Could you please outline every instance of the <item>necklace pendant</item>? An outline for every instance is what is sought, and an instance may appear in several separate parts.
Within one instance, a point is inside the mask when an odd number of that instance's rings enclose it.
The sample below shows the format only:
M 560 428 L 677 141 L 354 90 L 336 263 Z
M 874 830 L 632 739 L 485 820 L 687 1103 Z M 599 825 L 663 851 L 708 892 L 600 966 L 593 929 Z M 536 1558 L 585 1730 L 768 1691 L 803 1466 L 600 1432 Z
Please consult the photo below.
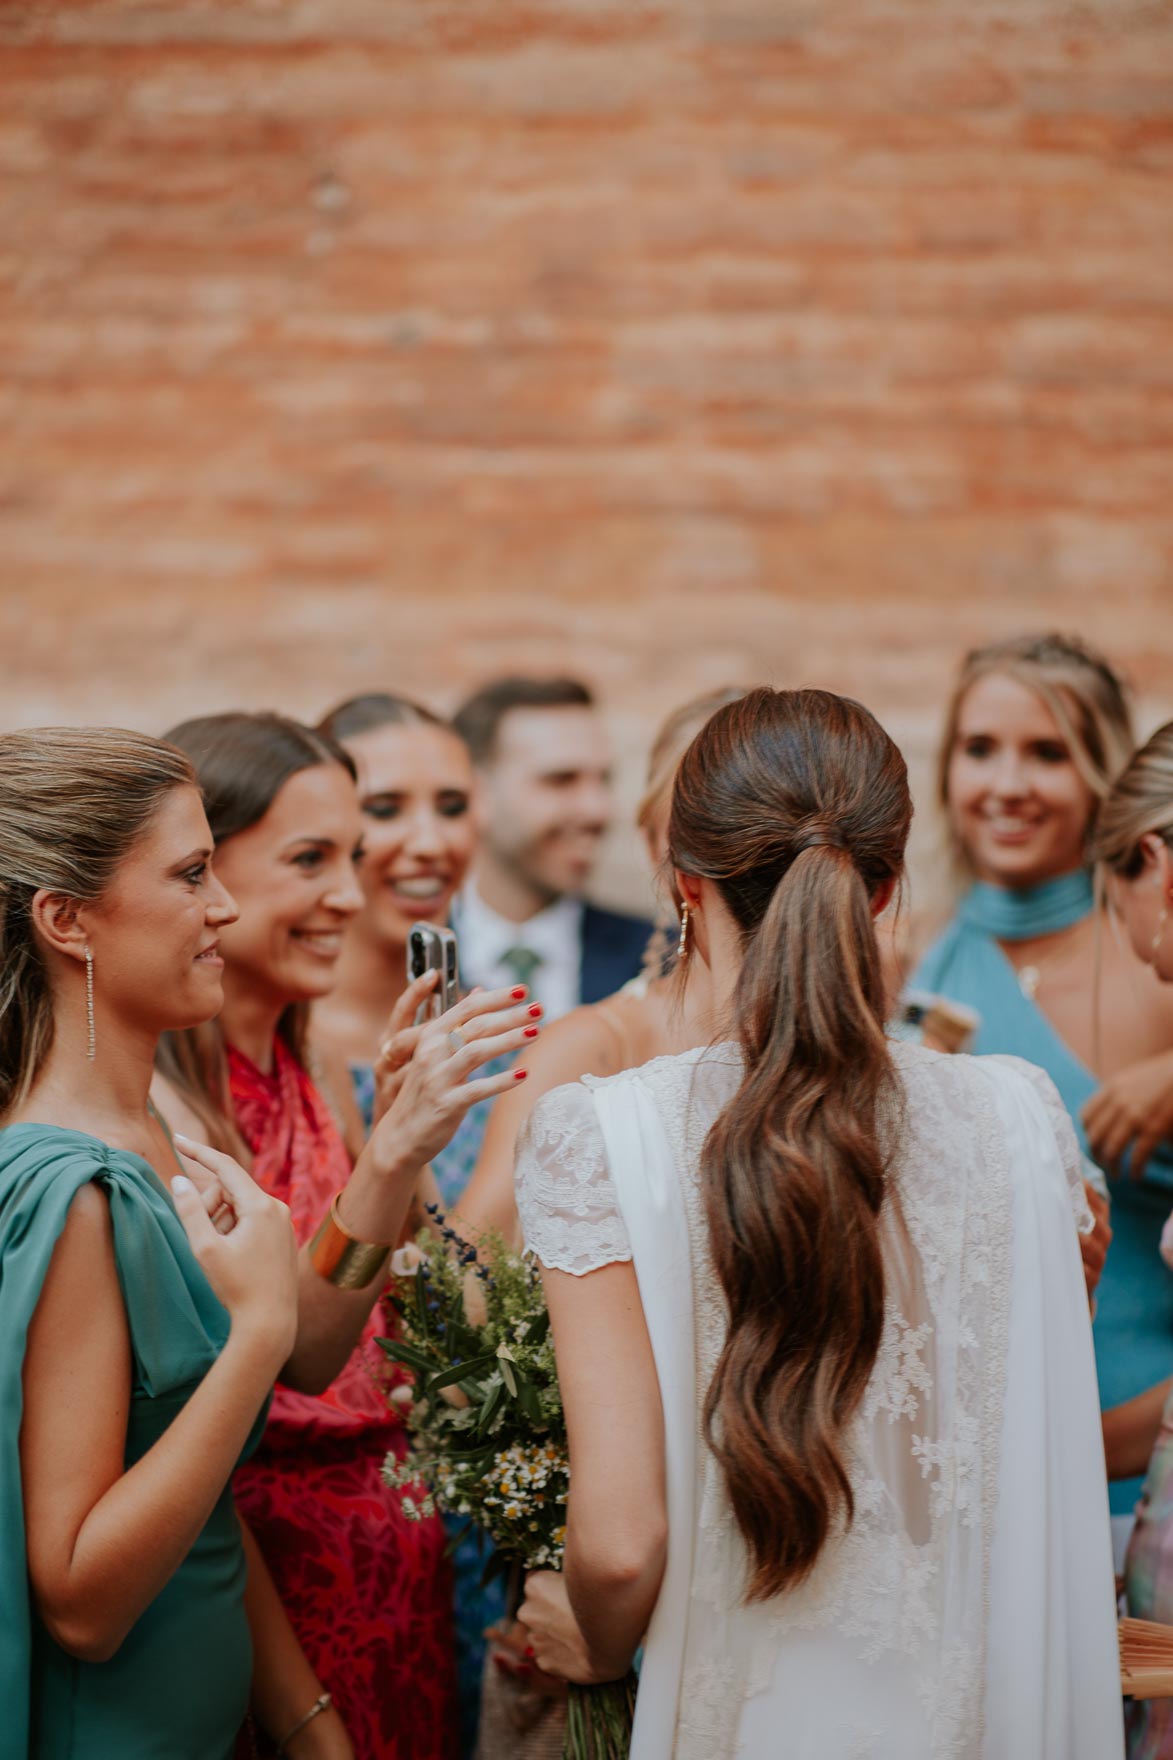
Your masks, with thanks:
M 1035 998 L 1038 990 L 1041 975 L 1039 967 L 1033 964 L 1028 964 L 1019 969 L 1017 976 L 1020 989 L 1025 997 L 1032 1002 Z

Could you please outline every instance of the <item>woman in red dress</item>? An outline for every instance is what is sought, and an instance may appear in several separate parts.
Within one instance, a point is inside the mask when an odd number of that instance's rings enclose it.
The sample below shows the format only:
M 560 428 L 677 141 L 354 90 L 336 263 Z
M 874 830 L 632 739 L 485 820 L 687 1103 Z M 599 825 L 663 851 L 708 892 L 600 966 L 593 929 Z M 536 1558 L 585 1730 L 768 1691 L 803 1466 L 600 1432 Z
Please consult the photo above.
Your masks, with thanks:
M 304 1063 L 307 1004 L 330 988 L 344 927 L 363 901 L 354 874 L 362 825 L 350 761 L 332 741 L 280 716 L 235 714 L 184 723 L 169 735 L 195 762 L 216 844 L 216 870 L 238 902 L 240 920 L 222 935 L 225 1006 L 213 1029 L 173 1037 L 161 1059 L 160 1106 L 181 1127 L 241 1156 L 259 1184 L 289 1205 L 298 1240 L 310 1244 L 332 1211 L 344 1234 L 375 1242 L 395 1239 L 403 1212 L 378 1227 L 367 1160 L 397 1129 L 396 1113 L 414 1106 L 413 1152 L 425 1161 L 447 1134 L 434 1119 L 425 1145 L 417 1121 L 428 1106 L 405 1088 L 353 1169 L 336 1116 Z M 450 1760 L 456 1729 L 450 1586 L 440 1521 L 408 1522 L 380 1473 L 386 1455 L 405 1451 L 406 1433 L 388 1404 L 389 1366 L 374 1341 L 389 1325 L 375 1304 L 382 1279 L 362 1289 L 336 1289 L 309 1261 L 303 1272 L 298 1324 L 335 1348 L 329 1384 L 321 1394 L 278 1385 L 262 1445 L 235 1479 L 237 1499 L 317 1682 L 331 1693 L 358 1760 Z M 528 1012 L 508 995 L 474 1000 L 475 1018 L 464 1021 L 465 1057 L 485 1062 L 483 1052 L 524 1044 Z M 452 1129 L 472 1099 L 501 1091 L 512 1076 L 453 1083 L 441 1058 L 431 1075 L 433 1112 Z M 339 1356 L 335 1345 L 348 1324 L 351 1349 Z M 300 1701 L 289 1701 L 290 1729 L 298 1722 Z

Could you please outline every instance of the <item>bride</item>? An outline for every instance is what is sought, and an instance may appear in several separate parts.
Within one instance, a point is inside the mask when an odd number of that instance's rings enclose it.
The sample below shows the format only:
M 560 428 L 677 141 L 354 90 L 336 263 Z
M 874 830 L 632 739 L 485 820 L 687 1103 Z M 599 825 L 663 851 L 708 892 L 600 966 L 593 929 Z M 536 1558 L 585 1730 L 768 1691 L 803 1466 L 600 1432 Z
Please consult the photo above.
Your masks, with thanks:
M 702 962 L 733 1026 L 729 1042 L 554 1090 L 538 1101 L 518 1151 L 516 1189 L 527 1240 L 543 1267 L 569 1427 L 572 1480 L 564 1577 L 531 1576 L 521 1613 L 539 1666 L 581 1682 L 620 1676 L 644 1642 L 632 1760 L 946 1760 L 1112 1760 L 1123 1748 L 1106 1491 L 1089 1323 L 1075 1226 L 1089 1227 L 1073 1130 L 1047 1077 L 1013 1059 L 948 1057 L 885 1039 L 881 969 L 873 923 L 899 883 L 911 810 L 904 762 L 866 709 L 825 692 L 759 690 L 717 712 L 690 746 L 677 776 L 669 838 L 682 921 L 683 972 Z

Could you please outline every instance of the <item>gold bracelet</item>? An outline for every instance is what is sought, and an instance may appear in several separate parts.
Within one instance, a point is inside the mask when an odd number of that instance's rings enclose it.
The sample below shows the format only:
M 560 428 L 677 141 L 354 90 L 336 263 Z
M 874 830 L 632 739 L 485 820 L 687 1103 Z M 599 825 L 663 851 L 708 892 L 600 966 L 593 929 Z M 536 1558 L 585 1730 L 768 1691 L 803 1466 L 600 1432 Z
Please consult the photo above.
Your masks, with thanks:
M 310 1245 L 310 1261 L 315 1271 L 325 1280 L 342 1289 L 361 1289 L 367 1287 L 383 1269 L 393 1245 L 365 1241 L 352 1234 L 339 1219 L 337 1208 L 340 1194 L 336 1194 Z
M 294 1738 L 315 1718 L 332 1707 L 332 1695 L 328 1692 L 323 1692 L 314 1702 L 308 1711 L 294 1724 L 277 1745 L 277 1756 L 286 1756 L 288 1743 Z

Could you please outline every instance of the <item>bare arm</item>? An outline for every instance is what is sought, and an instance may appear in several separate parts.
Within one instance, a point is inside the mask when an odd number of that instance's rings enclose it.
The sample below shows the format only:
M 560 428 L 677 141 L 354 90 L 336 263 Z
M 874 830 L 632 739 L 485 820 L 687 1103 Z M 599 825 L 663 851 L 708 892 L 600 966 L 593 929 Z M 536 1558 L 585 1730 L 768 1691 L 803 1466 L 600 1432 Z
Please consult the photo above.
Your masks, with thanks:
M 1165 1406 L 1173 1389 L 1173 1378 L 1148 1389 L 1131 1399 L 1103 1413 L 1103 1430 L 1108 1480 L 1126 1479 L 1146 1473 L 1156 1442 Z
M 323 1691 L 293 1629 L 251 1529 L 242 1520 L 241 1529 L 248 1570 L 245 1604 L 254 1651 L 252 1706 L 261 1724 L 277 1743 L 292 1729 Z M 353 1750 L 337 1710 L 332 1707 L 312 1720 L 297 1739 L 296 1756 L 310 1760 L 311 1755 L 332 1760 L 353 1760 Z
M 644 1634 L 658 1594 L 665 1561 L 667 1532 L 663 1422 L 658 1380 L 632 1264 L 616 1262 L 580 1278 L 558 1271 L 543 1271 L 568 1428 L 571 1475 L 564 1577 L 566 1590 L 589 1657 L 588 1679 L 609 1679 L 624 1675 Z M 538 1663 L 556 1673 L 567 1652 L 554 1619 L 548 1629 L 531 1597 L 520 1613 L 532 1632 Z
M 441 1018 L 413 1031 L 412 1048 L 395 1100 L 377 1125 L 338 1198 L 338 1215 L 347 1230 L 361 1241 L 395 1243 L 400 1239 L 412 1200 L 434 1155 L 449 1141 L 461 1117 L 473 1103 L 505 1093 L 514 1083 L 513 1071 L 485 1078 L 477 1072 L 492 1059 L 531 1044 L 524 1031 L 534 1025 L 526 1000 L 515 1001 L 510 990 L 468 996 Z M 325 1390 L 349 1358 L 384 1284 L 378 1276 L 362 1290 L 342 1290 L 318 1274 L 310 1260 L 308 1244 L 299 1254 L 297 1336 L 293 1350 L 280 1373 L 288 1386 L 313 1394 Z M 240 1170 L 231 1157 L 194 1143 L 183 1147 L 223 1183 Z M 455 1030 L 464 1036 L 466 1045 L 454 1053 L 448 1037 Z
M 29 1574 L 36 1605 L 48 1629 L 62 1647 L 83 1660 L 107 1660 L 186 1557 L 226 1486 L 258 1411 L 289 1347 L 292 1326 L 293 1242 L 285 1209 L 259 1193 L 231 1240 L 217 1236 L 189 1184 L 180 1208 L 211 1281 L 233 1317 L 228 1343 L 191 1398 L 157 1442 L 131 1468 L 123 1470 L 131 1391 L 131 1351 L 127 1319 L 116 1270 L 108 1202 L 96 1186 L 88 1185 L 77 1194 L 50 1264 L 28 1335 L 23 1373 L 24 1405 L 20 1442 Z M 255 1277 L 269 1283 L 272 1293 L 264 1303 L 245 1293 L 245 1280 Z M 225 1267 L 230 1281 L 213 1275 L 216 1266 Z
M 581 1007 L 543 1030 L 541 1039 L 526 1055 L 528 1078 L 515 1092 L 504 1094 L 492 1107 L 475 1169 L 454 1208 L 462 1223 L 474 1234 L 496 1230 L 511 1244 L 520 1245 L 514 1190 L 514 1158 L 517 1139 L 537 1100 L 548 1090 L 579 1079 L 584 1073 L 611 1075 L 623 1067 L 621 1039 L 611 1022 L 593 1005 Z

